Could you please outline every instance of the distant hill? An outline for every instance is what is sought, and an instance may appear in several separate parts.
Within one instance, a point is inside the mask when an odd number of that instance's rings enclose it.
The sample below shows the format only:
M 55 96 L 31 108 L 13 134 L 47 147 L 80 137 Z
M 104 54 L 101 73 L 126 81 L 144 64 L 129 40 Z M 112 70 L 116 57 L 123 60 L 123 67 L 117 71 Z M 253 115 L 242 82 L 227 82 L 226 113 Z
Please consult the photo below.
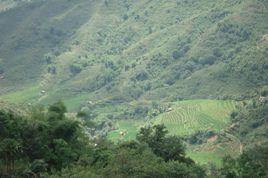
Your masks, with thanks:
M 74 1 L 66 0 L 37 0 L 21 2 L 10 8 L 0 12 L 0 99 L 9 101 L 27 103 L 42 103 L 46 104 L 61 99 L 65 101 L 69 109 L 76 110 L 88 105 L 92 108 L 104 108 L 106 113 L 112 112 L 111 105 L 119 108 L 126 103 L 133 105 L 145 105 L 149 102 L 174 101 L 185 99 L 207 98 L 216 99 L 244 99 L 257 96 L 259 91 L 266 87 L 268 82 L 268 24 L 264 23 L 268 18 L 268 2 L 264 0 L 176 0 L 172 1 L 148 0 L 135 1 L 131 0 L 105 0 L 101 1 L 78 0 Z M 4 4 L 11 1 L 0 1 Z

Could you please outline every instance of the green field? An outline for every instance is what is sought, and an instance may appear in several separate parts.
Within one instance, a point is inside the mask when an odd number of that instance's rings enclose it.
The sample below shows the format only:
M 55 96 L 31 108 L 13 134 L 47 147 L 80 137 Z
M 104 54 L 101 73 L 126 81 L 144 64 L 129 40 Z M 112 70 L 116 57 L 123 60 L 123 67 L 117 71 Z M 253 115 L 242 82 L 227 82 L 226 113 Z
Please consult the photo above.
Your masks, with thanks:
M 0 95 L 0 100 L 5 101 L 7 101 L 13 103 L 22 103 L 31 102 L 36 103 L 37 101 L 36 97 L 37 98 L 39 98 L 41 95 L 41 91 L 38 85 L 28 84 L 29 85 L 25 85 L 25 87 L 22 87 L 19 91 L 13 92 L 8 93 L 3 95 Z
M 170 134 L 180 135 L 184 135 L 193 133 L 198 130 L 202 131 L 209 130 L 219 131 L 227 125 L 229 121 L 229 116 L 231 112 L 235 109 L 235 101 L 215 100 L 188 100 L 186 101 L 181 101 L 173 103 L 172 111 L 166 112 L 147 122 L 155 124 L 164 124 L 168 129 Z M 124 120 L 122 121 L 117 121 L 117 126 L 118 130 L 110 132 L 109 138 L 115 140 L 119 138 L 119 134 L 117 135 L 120 131 L 124 131 L 131 132 L 126 136 L 129 138 L 135 139 L 135 136 L 140 127 L 146 124 L 146 122 L 138 120 Z
M 218 131 L 228 124 L 229 118 L 230 113 L 234 110 L 235 106 L 235 102 L 231 101 L 211 100 L 189 100 L 187 101 L 182 101 L 175 103 L 172 108 L 173 110 L 167 113 L 165 113 L 156 118 L 154 122 L 156 124 L 165 124 L 171 134 L 184 135 L 193 133 L 198 130 L 213 130 Z
M 116 122 L 116 126 L 120 129 L 118 129 L 109 133 L 108 138 L 115 141 L 120 140 L 131 140 L 135 139 L 136 135 L 139 130 L 144 124 L 144 122 L 143 121 L 125 120 L 121 120 Z M 120 132 L 126 132 L 126 135 L 124 137 L 120 136 Z
M 179 135 L 184 135 L 193 133 L 198 130 L 203 131 L 210 130 L 219 131 L 227 126 L 229 122 L 229 117 L 230 113 L 234 110 L 236 106 L 236 102 L 232 101 L 224 100 L 188 100 L 186 101 L 181 101 L 172 103 L 172 111 L 163 113 L 155 118 L 150 120 L 145 121 L 139 120 L 120 120 L 116 122 L 116 126 L 117 130 L 113 131 L 108 134 L 108 138 L 114 141 L 127 140 L 135 139 L 136 135 L 140 128 L 147 123 L 160 124 L 165 124 L 170 134 Z M 203 144 L 202 146 L 190 147 L 188 149 L 187 155 L 194 159 L 197 162 L 201 164 L 206 164 L 211 162 L 219 166 L 221 165 L 221 158 L 227 154 L 239 154 L 239 145 L 235 139 L 231 138 L 229 142 L 224 144 L 212 143 Z M 120 136 L 120 132 L 126 132 L 126 136 Z

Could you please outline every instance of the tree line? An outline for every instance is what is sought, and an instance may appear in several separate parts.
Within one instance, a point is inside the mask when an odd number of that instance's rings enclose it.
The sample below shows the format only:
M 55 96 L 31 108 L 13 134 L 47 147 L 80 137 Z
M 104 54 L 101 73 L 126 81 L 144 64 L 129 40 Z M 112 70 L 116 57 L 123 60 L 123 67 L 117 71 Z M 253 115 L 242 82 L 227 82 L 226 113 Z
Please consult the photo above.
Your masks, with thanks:
M 46 108 L 42 107 L 35 107 L 29 113 L 24 116 L 11 110 L 4 109 L 0 109 L 0 177 L 70 177 L 144 177 L 163 178 L 185 177 L 201 178 L 207 176 L 205 169 L 186 156 L 186 148 L 183 141 L 180 137 L 169 135 L 167 130 L 164 125 L 149 126 L 141 128 L 135 140 L 129 141 L 122 141 L 118 143 L 114 143 L 103 137 L 91 139 L 87 135 L 84 122 L 76 118 L 70 118 L 66 116 L 67 110 L 63 102 L 58 102 Z M 267 155 L 267 149 L 261 147 L 258 152 L 248 152 L 235 159 L 227 157 L 224 161 L 223 167 L 209 174 L 219 177 L 258 177 L 265 176 L 265 164 L 259 160 L 265 161 L 261 155 Z M 254 155 L 258 155 L 258 160 L 254 160 Z

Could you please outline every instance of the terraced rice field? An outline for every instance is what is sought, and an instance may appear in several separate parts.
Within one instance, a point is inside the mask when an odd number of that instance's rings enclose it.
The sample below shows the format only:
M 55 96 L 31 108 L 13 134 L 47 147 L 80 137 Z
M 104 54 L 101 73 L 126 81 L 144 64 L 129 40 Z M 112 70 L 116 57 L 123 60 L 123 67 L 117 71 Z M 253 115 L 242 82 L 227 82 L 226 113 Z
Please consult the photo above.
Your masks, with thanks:
M 228 124 L 229 120 L 230 113 L 235 109 L 236 103 L 235 101 L 217 100 L 188 100 L 186 101 L 181 101 L 174 103 L 173 102 L 172 111 L 164 113 L 160 115 L 156 118 L 150 121 L 151 123 L 156 124 L 164 124 L 167 128 L 170 134 L 179 135 L 183 135 L 190 134 L 196 131 L 201 130 L 213 130 L 218 131 L 225 127 Z M 146 122 L 142 120 L 123 120 L 116 123 L 118 130 L 113 131 L 109 133 L 108 137 L 113 140 L 121 139 L 120 132 L 125 130 L 127 133 L 124 140 L 135 139 L 136 135 L 140 128 L 146 124 Z
M 229 120 L 229 115 L 235 108 L 236 103 L 234 101 L 212 100 L 189 100 L 185 101 L 181 101 L 176 103 L 172 106 L 172 111 L 162 114 L 155 119 L 154 124 L 165 124 L 171 134 L 179 135 L 183 135 L 190 134 L 198 130 L 212 130 L 219 131 L 228 124 Z
M 233 111 L 238 103 L 234 101 L 218 100 L 189 100 L 185 101 L 180 101 L 172 104 L 172 111 L 161 114 L 157 118 L 150 120 L 151 123 L 158 124 L 165 124 L 170 134 L 177 135 L 183 135 L 190 134 L 196 131 L 201 130 L 213 130 L 218 131 L 228 126 L 230 113 Z M 229 136 L 231 141 L 225 143 L 209 142 L 201 145 L 193 146 L 189 146 L 187 153 L 187 155 L 197 162 L 201 164 L 207 164 L 211 162 L 220 167 L 222 163 L 222 158 L 227 154 L 234 155 L 238 155 L 240 150 L 240 144 L 238 140 Z M 127 140 L 135 139 L 136 135 L 140 128 L 146 124 L 146 121 L 140 120 L 121 120 L 116 123 L 118 130 L 113 131 L 109 133 L 108 138 L 114 141 Z M 126 136 L 120 136 L 120 132 L 126 132 Z

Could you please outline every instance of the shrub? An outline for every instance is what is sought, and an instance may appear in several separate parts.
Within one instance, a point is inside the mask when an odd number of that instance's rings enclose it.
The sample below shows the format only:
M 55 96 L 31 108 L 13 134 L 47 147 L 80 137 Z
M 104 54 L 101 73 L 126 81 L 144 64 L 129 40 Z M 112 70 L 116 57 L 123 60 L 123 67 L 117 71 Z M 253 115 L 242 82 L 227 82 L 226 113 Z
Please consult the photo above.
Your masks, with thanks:
M 70 72 L 74 75 L 75 75 L 81 72 L 82 69 L 80 65 L 75 64 L 71 64 L 69 67 Z
M 125 21 L 128 20 L 128 15 L 126 13 L 123 17 L 124 22 Z
M 143 81 L 148 79 L 149 76 L 147 72 L 145 71 L 140 71 L 140 72 L 136 74 L 135 79 L 139 81 Z
M 172 55 L 173 59 L 178 59 L 184 56 L 190 49 L 189 45 L 188 44 L 187 46 L 185 41 L 179 48 L 178 50 L 173 51 Z
M 181 56 L 182 58 L 182 55 L 180 51 L 176 50 L 174 52 L 173 50 L 172 56 L 174 60 L 175 58 L 175 60 L 180 58 Z
M 216 60 L 214 56 L 210 55 L 209 56 L 205 56 L 200 58 L 199 61 L 200 64 L 205 65 L 210 65 L 214 64 L 215 60 Z

